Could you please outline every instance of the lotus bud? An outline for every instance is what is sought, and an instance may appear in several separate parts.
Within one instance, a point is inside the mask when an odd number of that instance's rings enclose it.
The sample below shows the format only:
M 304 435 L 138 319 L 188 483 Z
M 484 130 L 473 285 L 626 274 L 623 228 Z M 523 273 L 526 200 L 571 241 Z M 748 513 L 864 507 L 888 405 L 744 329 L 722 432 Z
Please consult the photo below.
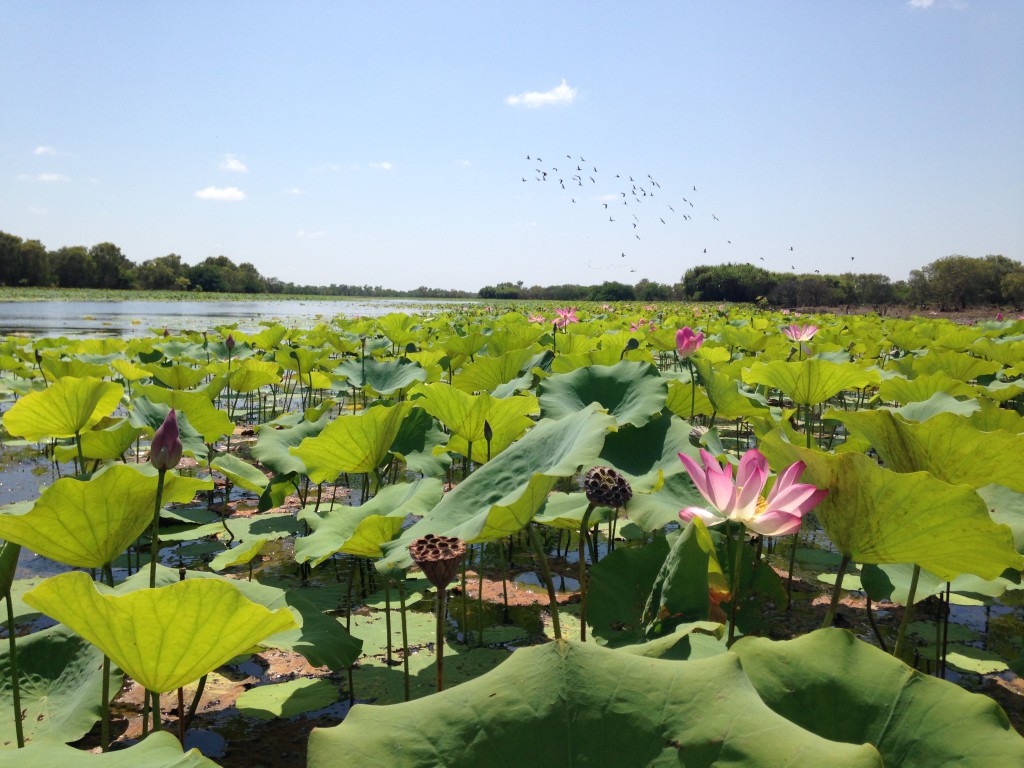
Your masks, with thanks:
M 225 346 L 227 350 L 229 355 L 231 355 L 236 343 L 233 335 L 229 333 L 225 340 Z
M 169 329 L 165 328 L 163 332 L 163 337 L 166 338 L 170 337 L 170 333 Z
M 587 499 L 593 505 L 618 509 L 624 506 L 632 497 L 632 489 L 627 480 L 615 470 L 609 467 L 594 467 L 586 473 L 583 484 Z
M 37 364 L 40 364 L 42 360 L 42 356 L 41 352 L 37 349 L 35 350 L 34 351 L 34 357 Z
M 429 534 L 412 542 L 409 547 L 412 558 L 420 567 L 427 578 L 437 589 L 444 589 L 455 576 L 466 548 L 466 543 L 459 538 Z
M 491 426 L 487 420 L 485 420 L 483 430 L 485 441 L 488 443 L 490 443 L 493 437 L 493 430 Z
M 696 447 L 700 447 L 703 445 L 702 438 L 710 431 L 708 427 L 700 425 L 694 425 L 689 432 L 689 442 Z
M 688 326 L 677 331 L 676 336 L 676 340 L 677 354 L 680 359 L 687 359 L 694 355 L 704 342 L 704 335 L 701 331 L 695 332 Z
M 150 463 L 159 470 L 163 471 L 174 469 L 180 461 L 183 451 L 175 410 L 171 408 L 160 427 L 155 431 L 150 450 Z

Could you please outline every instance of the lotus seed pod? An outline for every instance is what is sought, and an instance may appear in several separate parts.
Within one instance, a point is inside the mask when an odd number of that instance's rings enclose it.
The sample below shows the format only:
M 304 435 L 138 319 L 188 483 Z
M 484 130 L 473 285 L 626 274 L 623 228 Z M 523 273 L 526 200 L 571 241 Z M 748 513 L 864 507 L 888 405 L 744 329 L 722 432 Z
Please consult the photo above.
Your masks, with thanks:
M 704 436 L 709 432 L 709 428 L 705 426 L 697 425 L 692 427 L 689 433 L 689 442 L 696 447 L 700 447 L 703 445 L 701 441 Z
M 588 501 L 595 506 L 604 506 L 616 509 L 623 507 L 632 497 L 632 489 L 627 480 L 615 470 L 609 467 L 594 467 L 586 473 L 583 485 Z
M 457 571 L 462 557 L 466 550 L 465 542 L 455 537 L 442 536 L 429 534 L 411 542 L 409 549 L 412 559 L 418 564 L 429 581 L 439 589 L 444 589 L 454 577 Z

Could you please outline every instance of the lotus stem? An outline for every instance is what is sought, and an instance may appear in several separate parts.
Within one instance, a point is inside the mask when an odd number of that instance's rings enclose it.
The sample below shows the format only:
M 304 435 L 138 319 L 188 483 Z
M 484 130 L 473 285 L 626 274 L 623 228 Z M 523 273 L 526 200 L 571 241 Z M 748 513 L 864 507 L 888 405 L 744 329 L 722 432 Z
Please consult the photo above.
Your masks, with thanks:
M 479 554 L 478 583 L 478 646 L 483 646 L 484 628 L 484 560 L 485 544 L 481 542 Z
M 948 635 L 950 607 L 950 601 L 951 583 L 947 580 L 945 590 L 943 596 L 943 615 L 941 649 L 941 662 L 937 670 L 940 678 L 945 679 L 945 675 L 947 663 Z
M 149 584 L 150 588 L 155 588 L 156 584 L 156 568 L 159 552 L 159 542 L 158 535 L 161 505 L 166 470 L 158 469 L 158 480 L 153 519 L 151 529 L 151 551 L 150 574 Z
M 109 657 L 104 653 L 102 667 L 101 704 L 101 752 L 107 752 L 110 744 L 110 715 L 109 708 L 110 700 L 109 679 L 111 662 Z M 111 564 L 107 562 L 102 569 L 104 578 L 108 586 L 113 587 L 114 582 Z
M 893 656 L 897 658 L 901 658 L 906 634 L 906 630 L 909 625 L 914 603 L 916 591 L 921 570 L 920 566 L 915 564 L 913 570 L 909 589 L 903 615 L 901 620 L 895 645 L 893 652 Z
M 868 596 L 866 599 L 866 614 L 880 647 L 883 652 L 888 653 L 888 649 L 883 636 L 875 621 L 871 598 Z
M 410 695 L 409 654 L 408 647 L 408 636 L 406 610 L 404 579 L 398 581 L 398 587 L 400 607 L 400 614 L 402 637 L 403 655 L 404 701 L 410 701 Z
M 586 607 L 587 587 L 586 558 L 585 554 L 588 522 L 595 507 L 594 503 L 589 503 L 581 521 L 578 544 L 579 587 L 580 593 L 581 642 L 586 642 Z
M 799 533 L 799 529 L 792 534 L 790 559 L 786 582 L 787 613 L 792 606 L 792 587 L 794 575 L 797 549 Z
M 468 647 L 469 643 L 469 637 L 467 611 L 467 558 L 463 558 L 461 562 L 461 626 L 463 634 L 463 641 Z
M 386 641 L 386 662 L 389 667 L 393 664 L 391 608 L 389 579 L 385 578 L 384 581 L 385 605 Z
M 445 621 L 447 609 L 447 587 L 437 587 L 436 608 L 436 633 L 435 646 L 437 662 L 436 673 L 436 688 L 437 692 L 443 691 L 443 663 L 445 632 Z
M 13 607 L 10 588 L 3 595 L 6 604 L 8 637 L 9 643 L 9 661 L 13 709 L 17 746 L 20 750 L 25 745 L 21 712 L 19 672 L 17 662 L 17 648 Z
M 187 714 L 185 718 L 184 731 L 186 733 L 191 725 L 200 702 L 207 682 L 207 675 L 203 675 L 198 682 L 197 689 L 189 706 Z
M 841 560 L 835 583 L 831 601 L 821 628 L 826 628 L 831 626 L 836 614 L 840 596 L 842 583 L 846 569 L 850 561 L 850 557 L 844 553 Z
M 555 639 L 558 640 L 562 638 L 559 617 L 557 599 L 555 592 L 554 584 L 544 549 L 544 545 L 539 533 L 534 526 L 528 523 L 527 528 L 529 533 L 532 549 L 542 572 L 548 593 Z
M 736 614 L 739 602 L 739 598 L 742 566 L 742 558 L 744 546 L 744 528 L 741 526 L 735 542 L 736 550 L 734 555 L 732 592 L 730 603 L 730 614 L 729 627 L 727 641 L 727 647 L 731 647 L 735 641 Z
M 178 736 L 180 744 L 184 747 L 185 737 L 185 722 L 184 699 L 184 689 L 180 686 L 177 690 L 178 710 Z

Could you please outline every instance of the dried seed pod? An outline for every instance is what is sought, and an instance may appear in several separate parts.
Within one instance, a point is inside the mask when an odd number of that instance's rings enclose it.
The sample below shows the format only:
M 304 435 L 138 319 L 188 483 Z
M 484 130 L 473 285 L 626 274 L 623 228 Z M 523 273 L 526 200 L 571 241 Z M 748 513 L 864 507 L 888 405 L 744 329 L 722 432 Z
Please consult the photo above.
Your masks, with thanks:
M 616 509 L 623 507 L 632 497 L 632 489 L 627 480 L 615 470 L 609 467 L 594 467 L 586 473 L 583 484 L 588 501 L 595 506 L 604 506 Z
M 412 558 L 421 568 L 428 580 L 439 589 L 445 588 L 455 576 L 462 557 L 466 550 L 465 542 L 455 537 L 442 536 L 429 534 L 413 541 L 409 547 Z

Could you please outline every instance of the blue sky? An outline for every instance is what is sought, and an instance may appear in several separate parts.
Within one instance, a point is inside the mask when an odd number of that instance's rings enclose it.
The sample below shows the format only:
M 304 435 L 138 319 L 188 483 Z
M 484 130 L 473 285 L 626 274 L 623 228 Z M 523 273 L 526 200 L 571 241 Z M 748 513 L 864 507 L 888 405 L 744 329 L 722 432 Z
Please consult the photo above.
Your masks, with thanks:
M 454 3 L 58 2 L 10 0 L 1 15 L 5 54 L 0 69 L 0 230 L 42 241 L 48 248 L 113 241 L 136 263 L 175 252 L 190 264 L 218 254 L 253 263 L 265 275 L 299 283 L 476 288 L 505 280 L 539 284 L 655 281 L 673 283 L 693 265 L 745 261 L 777 270 L 882 272 L 896 279 L 946 254 L 1024 256 L 1024 4 L 1018 0 L 939 0 Z

